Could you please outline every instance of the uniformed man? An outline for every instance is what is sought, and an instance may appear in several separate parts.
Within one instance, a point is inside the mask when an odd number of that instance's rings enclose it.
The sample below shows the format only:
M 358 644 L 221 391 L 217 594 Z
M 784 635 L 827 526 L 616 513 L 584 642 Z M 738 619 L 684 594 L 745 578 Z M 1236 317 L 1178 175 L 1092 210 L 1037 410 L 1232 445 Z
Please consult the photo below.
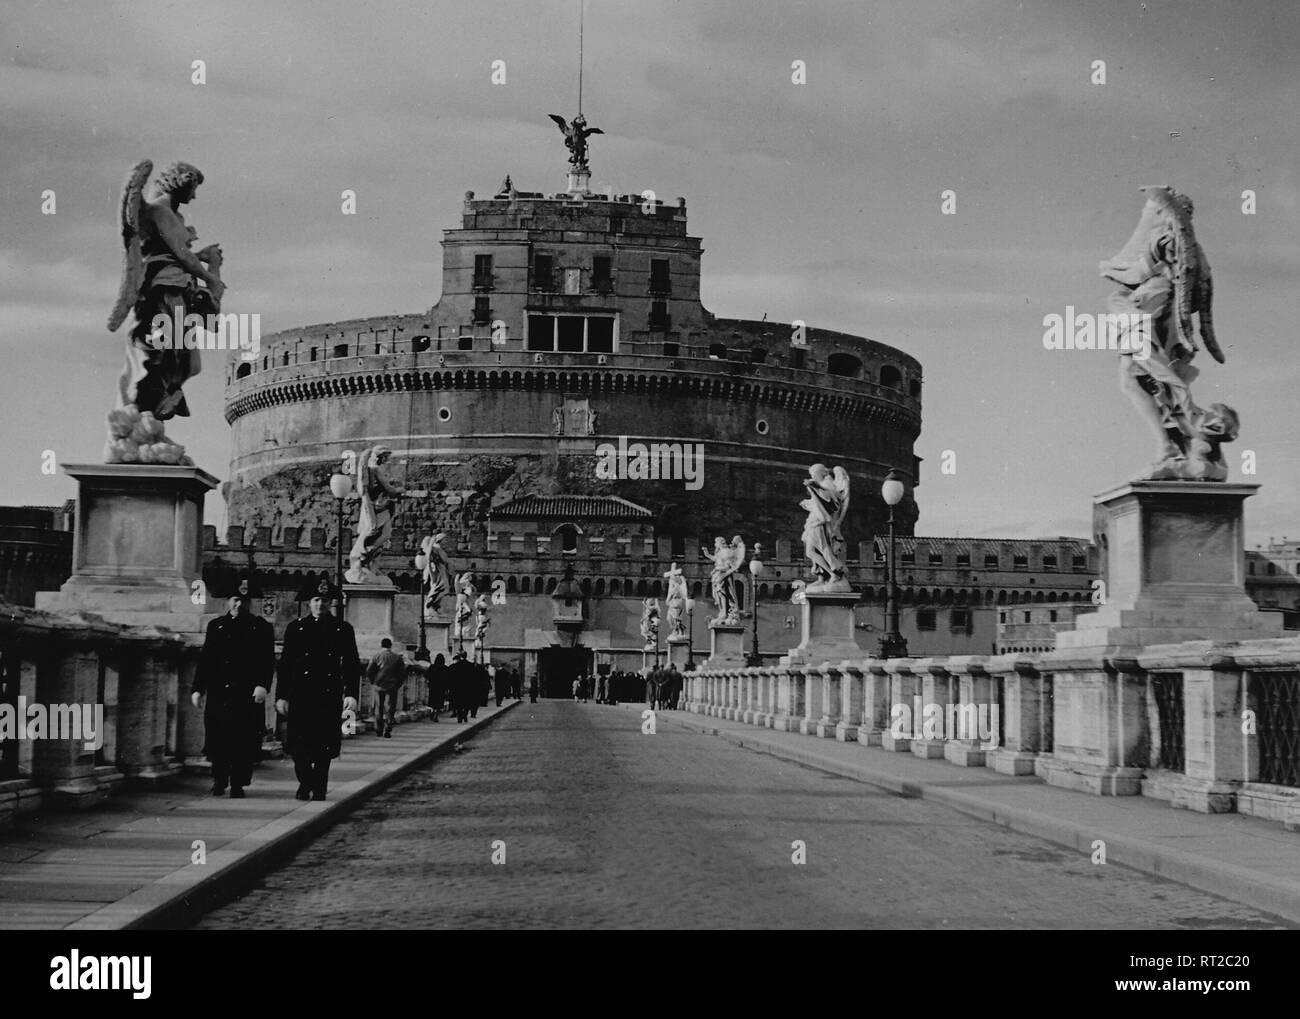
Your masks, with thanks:
M 241 576 L 228 590 L 226 613 L 208 623 L 204 644 L 192 686 L 191 700 L 196 709 L 206 693 L 204 753 L 212 763 L 212 796 L 224 795 L 229 784 L 230 798 L 244 798 L 244 789 L 251 781 L 252 766 L 259 758 L 265 720 L 264 707 L 275 669 L 274 635 L 271 623 L 248 612 L 250 600 L 262 597 L 250 576 Z
M 458 723 L 465 723 L 472 708 L 477 711 L 478 693 L 477 686 L 478 678 L 475 666 L 468 662 L 464 651 L 458 651 L 455 656 L 454 660 L 447 673 L 452 705 Z
M 324 580 L 308 599 L 310 614 L 288 624 L 279 665 L 276 708 L 287 720 L 286 751 L 293 757 L 299 786 L 295 797 L 301 800 L 325 800 L 330 762 L 341 753 L 341 711 L 356 711 L 360 669 L 359 657 L 352 628 L 326 612 L 324 607 L 337 598 L 341 603 L 341 592 Z

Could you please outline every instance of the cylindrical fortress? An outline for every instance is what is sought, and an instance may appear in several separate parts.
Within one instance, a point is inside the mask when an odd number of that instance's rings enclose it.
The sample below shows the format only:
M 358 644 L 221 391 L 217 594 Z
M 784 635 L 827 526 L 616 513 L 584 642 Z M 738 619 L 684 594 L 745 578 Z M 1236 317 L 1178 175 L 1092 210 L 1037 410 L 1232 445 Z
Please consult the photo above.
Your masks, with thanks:
M 794 537 L 802 527 L 803 480 L 813 462 L 845 466 L 853 482 L 844 533 L 848 543 L 870 540 L 888 519 L 879 486 L 891 466 L 917 477 L 913 446 L 920 429 L 921 366 L 913 357 L 875 341 L 795 323 L 717 319 L 699 304 L 700 242 L 686 233 L 686 207 L 622 197 L 525 194 L 510 189 L 489 200 L 466 199 L 462 227 L 444 232 L 443 297 L 426 313 L 310 326 L 264 337 L 254 359 L 230 361 L 225 412 L 234 432 L 228 522 L 247 527 L 334 527 L 335 507 L 326 483 L 346 452 L 386 445 L 407 488 L 423 494 L 402 500 L 394 525 L 413 533 L 482 530 L 493 507 L 525 494 L 616 494 L 652 511 L 659 536 L 702 538 L 741 533 L 748 542 Z M 911 533 L 916 511 L 910 493 L 899 514 L 900 533 Z

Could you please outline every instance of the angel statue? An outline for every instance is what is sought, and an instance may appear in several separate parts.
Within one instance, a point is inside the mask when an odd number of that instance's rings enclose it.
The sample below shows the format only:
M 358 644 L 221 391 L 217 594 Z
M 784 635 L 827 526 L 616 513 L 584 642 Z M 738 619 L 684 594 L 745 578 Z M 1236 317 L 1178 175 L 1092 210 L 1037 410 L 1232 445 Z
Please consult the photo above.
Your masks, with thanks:
M 190 416 L 181 385 L 201 371 L 200 343 L 185 340 L 187 315 L 216 315 L 226 287 L 221 278 L 222 255 L 218 244 L 191 251 L 197 233 L 187 225 L 178 207 L 193 200 L 204 175 L 190 163 L 171 163 L 149 183 L 154 163 L 143 159 L 128 173 L 120 202 L 119 221 L 124 250 L 119 292 L 106 324 L 110 332 L 116 332 L 131 311 L 135 320 L 127 335 L 125 364 L 119 378 L 117 406 L 109 415 L 109 439 L 104 451 L 107 463 L 192 464 L 181 446 L 166 438 L 163 423 L 175 416 Z
M 812 572 L 818 578 L 804 589 L 804 593 L 850 591 L 851 587 L 845 575 L 844 540 L 841 529 L 849 504 L 849 477 L 844 468 L 837 466 L 832 472 L 819 462 L 808 469 L 810 477 L 803 482 L 809 497 L 799 504 L 808 514 L 803 533 L 805 552 L 812 564 Z
M 379 445 L 365 449 L 357 459 L 357 488 L 361 495 L 361 508 L 357 528 L 357 536 L 349 556 L 351 567 L 344 576 L 351 583 L 392 583 L 372 569 L 373 564 L 391 537 L 395 500 L 405 491 L 400 482 L 393 478 L 387 465 L 392 452 L 386 447 Z
M 446 535 L 441 532 L 430 537 L 426 536 L 421 543 L 421 550 L 427 558 L 423 576 L 428 589 L 425 602 L 425 612 L 429 615 L 437 615 L 442 598 L 450 594 L 454 586 L 454 582 L 449 558 L 441 543 Z
M 576 169 L 587 169 L 587 137 L 593 134 L 605 133 L 600 128 L 587 128 L 584 116 L 580 112 L 569 125 L 561 115 L 548 115 L 559 127 L 565 136 L 565 144 L 571 153 L 569 162 Z
M 655 650 L 658 646 L 658 639 L 660 610 L 657 598 L 646 598 L 643 602 L 643 611 L 641 619 L 641 633 L 645 642 L 644 646 L 645 650 Z
M 714 554 L 703 553 L 713 565 L 711 576 L 712 597 L 718 608 L 718 614 L 711 622 L 715 624 L 736 624 L 739 620 L 739 602 L 736 592 L 738 578 L 734 577 L 744 560 L 746 550 L 740 536 L 735 536 L 729 547 L 722 537 L 716 537 Z
M 668 582 L 666 594 L 667 620 L 669 631 L 669 638 L 687 636 L 684 615 L 686 610 L 687 588 L 684 574 L 676 563 L 672 563 L 668 572 L 663 575 Z
M 1111 259 L 1098 263 L 1101 275 L 1121 286 L 1108 297 L 1108 310 L 1118 317 L 1120 386 L 1156 436 L 1156 460 L 1138 480 L 1186 480 L 1225 481 L 1229 471 L 1219 446 L 1238 437 L 1239 422 L 1235 410 L 1218 402 L 1202 409 L 1193 402 L 1189 385 L 1200 373 L 1191 363 L 1197 348 L 1193 314 L 1197 315 L 1200 339 L 1216 362 L 1226 361 L 1215 335 L 1212 318 L 1213 285 L 1209 265 L 1192 229 L 1193 202 L 1166 185 L 1140 188 L 1148 196 L 1136 230 L 1124 248 Z M 1149 323 L 1149 336 L 1141 343 L 1126 334 L 1143 322 Z
M 472 581 L 472 575 L 469 571 L 456 577 L 455 637 L 459 640 L 463 640 L 468 634 L 469 622 L 472 611 L 471 607 L 476 591 Z
M 482 647 L 488 630 L 490 626 L 488 593 L 484 592 L 476 598 L 474 605 L 476 623 L 475 630 L 476 647 Z

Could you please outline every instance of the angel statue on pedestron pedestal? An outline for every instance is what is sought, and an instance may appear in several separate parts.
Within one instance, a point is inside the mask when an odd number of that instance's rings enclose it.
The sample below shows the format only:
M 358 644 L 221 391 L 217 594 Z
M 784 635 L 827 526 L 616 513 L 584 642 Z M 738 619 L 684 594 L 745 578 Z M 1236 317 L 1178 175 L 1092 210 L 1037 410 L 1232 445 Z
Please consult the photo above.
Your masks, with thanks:
M 804 484 L 809 496 L 799 504 L 808 514 L 803 534 L 806 554 L 811 562 L 816 581 L 805 588 L 806 593 L 850 591 L 851 587 L 845 575 L 844 540 L 841 529 L 849 504 L 849 476 L 843 468 L 838 466 L 831 471 L 821 463 L 811 466 Z

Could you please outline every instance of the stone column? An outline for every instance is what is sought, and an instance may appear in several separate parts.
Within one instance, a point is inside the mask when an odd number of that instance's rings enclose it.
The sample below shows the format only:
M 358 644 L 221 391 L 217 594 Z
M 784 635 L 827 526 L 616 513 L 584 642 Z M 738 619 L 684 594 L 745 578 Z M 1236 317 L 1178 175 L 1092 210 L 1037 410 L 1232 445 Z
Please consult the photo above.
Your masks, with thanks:
M 890 729 L 892 699 L 891 694 L 892 677 L 885 669 L 886 659 L 865 659 L 863 663 L 863 697 L 862 722 L 858 732 L 858 743 L 870 746 L 881 746 L 883 735 Z
M 952 656 L 947 661 L 947 667 L 959 688 L 959 704 L 953 720 L 955 731 L 948 731 L 949 739 L 944 748 L 944 758 L 953 763 L 968 767 L 983 767 L 987 762 L 987 754 L 999 746 L 999 731 L 1001 707 L 997 704 L 993 678 L 987 673 L 985 656 Z
M 804 695 L 805 707 L 803 715 L 798 724 L 798 731 L 803 735 L 815 734 L 817 725 L 822 716 L 824 693 L 821 666 L 807 665 L 795 666 L 804 678 Z
M 820 738 L 835 738 L 838 725 L 842 719 L 841 689 L 842 675 L 839 663 L 828 662 L 822 665 L 820 672 L 822 688 L 822 714 L 815 727 L 815 734 Z
M 168 782 L 179 774 L 182 765 L 166 761 L 164 757 L 167 737 L 167 689 L 176 685 L 177 660 L 182 650 L 177 639 L 155 631 L 154 635 L 133 639 L 124 659 L 124 667 L 119 679 L 117 768 L 134 783 L 153 785 Z
M 801 670 L 795 667 L 786 666 L 782 668 L 778 683 L 778 700 L 777 715 L 773 718 L 771 727 L 779 731 L 798 731 L 799 722 L 804 713 L 805 678 Z
M 1002 678 L 1004 690 L 1003 710 L 1006 744 L 986 753 L 985 764 L 1001 774 L 1018 775 L 1034 774 L 1035 760 L 1043 749 L 1042 738 L 1044 724 L 1043 679 L 1034 659 L 1017 653 L 992 657 L 986 660 L 986 668 L 993 683 Z
M 914 673 L 919 681 L 922 704 L 922 714 L 919 727 L 922 737 L 913 740 L 910 749 L 913 754 L 928 759 L 935 759 L 944 757 L 944 748 L 949 735 L 947 731 L 948 709 L 956 700 L 952 692 L 952 678 L 945 668 L 945 659 L 927 658 L 915 660 Z
M 856 742 L 863 722 L 864 690 L 864 661 L 845 660 L 840 665 L 841 679 L 841 717 L 836 726 L 835 737 L 840 742 Z
M 880 747 L 892 752 L 910 752 L 912 741 L 921 728 L 921 715 L 924 705 L 919 678 L 913 672 L 914 659 L 886 659 L 881 661 L 881 665 L 890 682 L 890 713 L 881 735 Z

